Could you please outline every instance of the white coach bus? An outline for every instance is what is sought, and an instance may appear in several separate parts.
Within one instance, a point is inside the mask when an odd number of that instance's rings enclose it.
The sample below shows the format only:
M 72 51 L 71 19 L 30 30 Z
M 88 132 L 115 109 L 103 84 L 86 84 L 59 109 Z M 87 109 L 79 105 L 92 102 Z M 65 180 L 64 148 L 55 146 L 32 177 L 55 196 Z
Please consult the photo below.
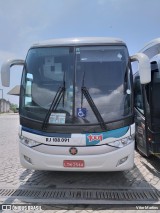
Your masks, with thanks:
M 131 63 L 133 61 L 138 61 L 140 72 L 140 79 L 142 84 L 150 82 L 150 65 L 148 57 L 144 53 L 139 53 L 129 58 L 129 56 L 126 44 L 122 40 L 111 38 L 79 38 L 77 39 L 57 39 L 46 41 L 33 45 L 29 50 L 25 61 L 20 59 L 6 61 L 2 66 L 1 74 L 3 86 L 9 86 L 10 78 L 10 68 L 14 65 L 23 65 L 23 71 L 21 83 L 19 111 L 20 115 L 20 127 L 19 134 L 20 140 L 19 147 L 21 164 L 27 168 L 36 170 L 83 171 L 117 171 L 131 169 L 134 163 L 134 137 L 135 133 L 134 118 L 133 89 L 133 81 Z

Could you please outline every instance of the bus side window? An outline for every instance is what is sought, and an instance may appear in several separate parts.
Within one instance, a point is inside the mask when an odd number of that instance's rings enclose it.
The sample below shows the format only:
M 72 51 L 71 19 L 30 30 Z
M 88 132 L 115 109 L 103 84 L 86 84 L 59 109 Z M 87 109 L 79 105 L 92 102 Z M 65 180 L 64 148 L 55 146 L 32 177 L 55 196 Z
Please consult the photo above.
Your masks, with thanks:
M 135 100 L 134 99 L 135 105 L 135 107 L 143 114 L 144 114 L 144 110 L 143 103 L 142 93 L 140 81 L 140 77 L 138 76 L 135 77 L 134 90 L 134 94 L 135 92 L 134 96 Z

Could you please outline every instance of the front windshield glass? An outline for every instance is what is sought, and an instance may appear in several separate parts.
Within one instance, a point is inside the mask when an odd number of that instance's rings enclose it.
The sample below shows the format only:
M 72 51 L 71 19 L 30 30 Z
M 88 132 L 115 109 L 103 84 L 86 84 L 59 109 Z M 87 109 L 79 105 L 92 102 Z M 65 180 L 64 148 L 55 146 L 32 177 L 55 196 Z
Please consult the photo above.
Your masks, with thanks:
M 50 118 L 50 123 L 70 123 L 73 115 L 72 105 L 73 101 L 73 82 L 74 60 L 73 48 L 67 47 L 57 47 L 53 48 L 43 48 L 31 49 L 27 55 L 26 64 L 24 68 L 23 78 L 22 83 L 22 109 L 21 111 L 23 115 L 33 119 L 43 121 L 56 95 L 58 95 L 57 92 L 61 87 L 65 87 L 64 90 L 63 96 L 58 104 L 56 108 L 56 114 L 52 114 Z M 70 93 L 66 93 L 66 91 L 70 91 Z
M 75 109 L 77 113 L 77 116 L 82 117 L 87 122 L 96 124 L 97 120 L 86 98 L 82 97 L 81 90 L 82 85 L 86 87 L 92 99 L 99 111 L 104 121 L 108 122 L 120 119 L 130 114 L 131 112 L 130 104 L 131 100 L 130 96 L 131 92 L 129 76 L 127 52 L 125 48 L 114 46 L 106 46 L 101 47 L 82 47 L 76 49 L 77 62 L 76 66 L 77 70 L 76 75 L 76 105 Z M 81 114 L 79 108 L 81 108 Z
M 128 53 L 125 46 L 86 46 L 84 47 L 58 47 L 34 48 L 29 51 L 24 68 L 21 91 L 21 114 L 26 117 L 43 122 L 52 103 L 60 88 L 64 86 L 64 91 L 59 101 L 49 117 L 48 122 L 53 125 L 58 124 L 74 125 L 93 124 L 99 123 L 94 110 L 95 105 L 101 117 L 104 122 L 112 122 L 123 118 L 127 116 L 131 115 L 131 96 L 130 75 L 130 71 L 128 67 Z M 88 99 L 82 91 L 83 87 L 93 101 L 91 105 Z

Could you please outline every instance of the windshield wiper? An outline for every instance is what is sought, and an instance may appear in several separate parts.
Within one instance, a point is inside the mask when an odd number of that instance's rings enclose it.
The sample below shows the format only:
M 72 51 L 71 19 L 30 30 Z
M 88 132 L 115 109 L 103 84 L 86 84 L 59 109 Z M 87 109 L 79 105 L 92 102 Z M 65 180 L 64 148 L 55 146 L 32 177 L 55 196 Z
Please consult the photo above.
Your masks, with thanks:
M 88 90 L 84 85 L 84 81 L 85 73 L 84 71 L 82 85 L 81 90 L 82 94 L 81 99 L 81 107 L 82 109 L 83 101 L 83 95 L 84 95 L 89 104 L 97 119 L 100 124 L 102 130 L 106 131 L 107 129 L 104 121 L 99 111 L 92 98 L 88 91 Z
M 47 113 L 45 117 L 43 122 L 42 127 L 43 130 L 46 129 L 48 124 L 49 118 L 52 112 L 56 110 L 63 96 L 63 108 L 64 106 L 65 89 L 65 74 L 64 72 L 63 84 L 64 85 L 59 87 L 53 100 Z

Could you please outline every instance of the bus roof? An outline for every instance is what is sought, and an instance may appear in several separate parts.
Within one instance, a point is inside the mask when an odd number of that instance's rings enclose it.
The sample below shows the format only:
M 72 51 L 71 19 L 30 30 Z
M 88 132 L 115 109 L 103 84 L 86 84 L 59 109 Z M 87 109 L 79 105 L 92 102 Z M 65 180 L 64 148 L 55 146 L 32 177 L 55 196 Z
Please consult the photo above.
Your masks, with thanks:
M 66 38 L 56 39 L 48 40 L 36 43 L 31 47 L 40 47 L 57 46 L 71 46 L 88 45 L 113 45 L 126 45 L 123 41 L 117 38 L 101 37 L 81 37 L 79 38 Z
M 139 52 L 145 53 L 150 59 L 154 57 L 155 55 L 160 54 L 160 38 L 155 38 L 157 39 L 152 40 L 143 47 Z

